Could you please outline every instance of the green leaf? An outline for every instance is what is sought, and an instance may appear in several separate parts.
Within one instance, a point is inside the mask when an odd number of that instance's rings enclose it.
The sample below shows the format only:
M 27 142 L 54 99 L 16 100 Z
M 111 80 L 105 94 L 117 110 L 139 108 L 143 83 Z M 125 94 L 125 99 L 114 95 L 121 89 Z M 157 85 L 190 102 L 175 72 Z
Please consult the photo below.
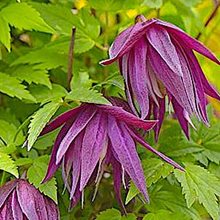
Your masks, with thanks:
M 26 3 L 22 2 L 24 3 L 20 3 L 10 4 L 6 7 L 2 9 L 1 14 L 1 15 L 10 25 L 15 26 L 15 27 L 20 29 L 35 30 L 49 33 L 53 33 L 54 31 L 50 26 L 45 23 L 45 22 L 40 16 L 39 12 Z
M 17 168 L 14 162 L 9 155 L 8 155 L 4 153 L 0 152 L 0 170 L 3 170 L 7 172 L 12 174 L 13 175 L 18 178 L 19 176 Z
M 108 209 L 102 212 L 97 216 L 96 220 L 110 220 L 108 219 L 115 220 L 121 220 L 121 214 L 119 210 L 115 209 Z
M 56 102 L 51 102 L 45 105 L 37 111 L 36 111 L 31 120 L 29 127 L 28 136 L 27 141 L 28 149 L 29 151 L 37 139 L 43 129 L 47 123 L 52 117 L 61 105 L 61 100 L 60 100 Z
M 15 143 L 14 142 L 14 137 L 17 131 L 17 127 L 12 123 L 10 123 L 6 121 L 0 119 L 0 137 L 4 142 L 5 143 L 8 145 L 14 144 L 17 145 L 23 144 L 21 143 L 24 141 L 24 137 L 21 131 L 18 135 Z M 1 144 L 0 142 L 0 146 L 2 146 Z
M 35 159 L 31 167 L 28 169 L 27 174 L 28 179 L 30 183 L 31 183 L 43 193 L 52 199 L 57 203 L 57 194 L 56 179 L 54 178 L 43 184 L 41 184 L 42 181 L 45 176 L 47 169 L 48 164 L 47 164 L 49 157 L 45 156 Z M 45 161 L 46 158 L 46 163 Z
M 162 220 L 160 219 L 174 220 L 179 219 L 183 220 L 190 219 L 188 218 L 181 213 L 174 213 L 167 210 L 160 210 L 156 213 L 150 213 L 144 216 L 143 220 Z
M 89 3 L 90 4 L 92 8 L 94 8 L 98 10 L 105 11 L 116 11 L 132 9 L 136 8 L 142 4 L 143 0 L 128 0 L 124 1 L 110 0 L 90 0 Z
M 104 104 L 111 105 L 111 104 L 107 99 L 103 97 L 103 95 L 96 90 L 91 89 L 87 89 L 79 87 L 78 87 L 74 89 L 66 96 L 66 99 L 83 102 L 99 104 Z
M 52 84 L 52 89 L 50 89 L 47 87 L 39 85 L 34 85 L 30 86 L 29 91 L 30 89 L 31 94 L 36 98 L 37 102 L 44 103 L 51 101 L 60 99 L 61 98 L 66 96 L 67 94 L 67 92 L 65 88 L 60 85 L 56 84 Z
M 219 214 L 219 210 L 217 202 L 217 197 L 215 196 L 220 196 L 220 188 L 219 179 L 217 178 L 207 170 L 201 167 L 196 165 L 188 164 L 186 167 L 186 172 L 182 172 L 175 170 L 175 175 L 178 181 L 180 182 L 183 189 L 183 194 L 185 194 L 185 198 L 187 203 L 187 206 L 190 207 L 194 204 L 194 202 L 198 200 L 203 205 L 214 220 L 218 220 Z
M 176 185 L 171 185 L 166 182 L 163 181 L 163 183 L 157 187 L 154 187 L 152 191 L 150 191 L 150 203 L 146 205 L 147 210 L 151 212 L 156 213 L 161 209 L 173 211 L 171 212 L 176 213 L 180 213 L 185 216 L 190 220 L 192 219 L 195 220 L 201 220 L 201 217 L 198 211 L 193 207 L 188 208 L 186 204 L 185 200 L 182 194 L 181 193 L 180 187 L 174 186 Z
M 43 69 L 39 69 L 33 66 L 29 65 L 20 65 L 18 66 L 14 66 L 14 67 L 9 69 L 8 72 L 10 72 L 13 77 L 17 77 L 19 80 L 23 80 L 30 84 L 32 83 L 41 84 L 46 86 L 51 89 L 52 87 L 49 77 L 47 73 L 47 70 Z
M 48 24 L 56 29 L 57 32 L 61 34 L 70 36 L 72 28 L 75 27 L 76 31 L 74 49 L 74 53 L 82 53 L 92 48 L 95 44 L 96 40 L 99 35 L 100 31 L 100 27 L 99 23 L 96 19 L 88 10 L 84 9 L 80 10 L 75 16 L 70 9 L 56 5 L 51 5 L 35 3 L 31 3 L 41 14 L 41 15 Z M 65 42 L 69 44 L 70 38 L 65 38 L 68 40 Z
M 163 0 L 145 0 L 144 3 L 145 4 L 149 7 L 152 8 L 156 8 L 157 9 L 161 7 L 163 3 Z
M 86 72 L 75 72 L 73 77 L 71 81 L 71 86 L 72 90 L 71 91 L 66 97 L 67 100 L 71 100 L 83 102 L 101 104 L 111 104 L 108 100 L 103 97 L 103 95 L 96 90 L 94 90 L 91 86 L 94 81 L 89 78 L 89 74 Z
M 24 88 L 27 88 L 23 85 L 19 83 L 21 82 L 15 78 L 3 73 L 0 73 L 0 92 L 4 93 L 12 97 L 16 97 L 20 99 L 26 99 L 34 102 L 36 101 L 34 97 Z
M 45 46 L 45 47 L 35 50 L 25 54 L 26 55 L 21 56 L 12 63 L 12 65 L 23 64 L 29 64 L 34 65 L 35 63 L 35 68 L 42 69 L 51 69 L 63 66 L 67 67 L 67 62 L 68 58 L 67 56 L 68 50 L 66 51 L 66 55 L 58 51 L 57 51 L 56 47 L 54 48 L 53 48 L 48 45 Z M 59 45 L 56 46 L 59 47 Z
M 10 38 L 11 40 L 10 33 L 10 29 L 8 23 L 4 20 L 5 19 L 1 17 L 1 13 L 0 15 L 0 34 L 1 32 L 0 36 L 0 40 L 4 46 L 8 49 L 9 52 L 10 50 Z
M 90 89 L 92 87 L 92 83 L 95 82 L 89 78 L 89 76 L 88 72 L 83 72 L 79 71 L 81 72 L 75 72 L 72 78 L 70 85 L 71 85 L 71 89 L 75 89 L 79 87 L 87 89 Z
M 203 1 L 201 0 L 178 0 L 188 7 L 192 7 L 197 5 Z
M 159 159 L 155 158 L 149 158 L 151 159 L 146 159 L 142 161 L 143 171 L 144 169 L 144 173 L 146 180 L 148 188 L 149 187 L 154 183 L 155 183 L 162 178 L 166 178 L 174 170 L 172 166 L 166 163 Z M 135 196 L 139 194 L 139 191 L 133 183 L 132 183 L 130 187 L 129 191 L 126 198 L 126 202 L 124 203 L 128 204 Z

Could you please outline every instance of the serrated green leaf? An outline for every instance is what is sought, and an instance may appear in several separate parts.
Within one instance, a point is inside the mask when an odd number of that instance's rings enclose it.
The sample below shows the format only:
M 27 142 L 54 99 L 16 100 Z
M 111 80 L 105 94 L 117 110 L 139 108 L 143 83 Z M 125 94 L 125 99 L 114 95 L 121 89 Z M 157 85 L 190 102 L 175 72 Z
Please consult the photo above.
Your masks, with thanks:
M 186 173 L 175 170 L 175 175 L 178 181 L 180 182 L 183 189 L 183 194 L 185 194 L 185 196 L 188 207 L 191 207 L 196 200 L 197 200 L 206 208 L 207 212 L 211 215 L 214 220 L 217 220 L 219 216 L 219 210 L 217 202 L 217 197 L 215 196 L 220 196 L 220 186 L 219 181 L 213 174 L 209 173 L 209 171 L 201 167 L 196 165 L 188 164 L 186 167 Z
M 99 104 L 104 104 L 111 105 L 111 104 L 108 100 L 103 97 L 103 95 L 96 90 L 83 88 L 78 87 L 80 88 L 74 88 L 66 97 L 66 99 L 83 102 Z
M 17 168 L 14 162 L 9 155 L 8 155 L 4 153 L 0 152 L 0 170 L 3 170 L 7 172 L 12 174 L 13 175 L 18 178 L 19 175 L 18 172 Z
M 24 85 L 20 84 L 20 81 L 15 78 L 3 73 L 0 73 L 0 92 L 4 93 L 12 97 L 16 97 L 20 99 L 26 99 L 34 102 L 36 101 L 35 99 L 29 92 Z
M 21 56 L 12 63 L 12 65 L 23 64 L 30 64 L 34 65 L 35 63 L 35 68 L 44 69 L 51 69 L 56 68 L 60 66 L 66 66 L 67 68 L 67 55 L 66 55 L 62 53 L 57 52 L 56 48 L 52 48 L 45 46 L 45 47 L 35 50 L 25 54 L 26 55 Z M 66 53 L 67 54 L 67 50 Z
M 30 89 L 31 94 L 34 96 L 37 101 L 37 102 L 44 103 L 51 101 L 60 99 L 61 98 L 66 96 L 67 94 L 67 92 L 65 88 L 60 85 L 56 84 L 52 84 L 52 89 L 50 89 L 44 86 L 38 85 L 37 86 L 35 85 L 30 86 L 29 91 Z
M 31 120 L 29 127 L 27 142 L 28 146 L 28 151 L 32 147 L 35 142 L 43 129 L 47 123 L 52 117 L 61 105 L 61 101 L 56 101 L 58 102 L 51 102 L 45 105 L 37 111 L 36 111 Z
M 182 194 L 181 193 L 181 188 L 174 185 L 171 185 L 166 182 L 163 182 L 163 185 L 158 185 L 158 187 L 154 187 L 153 189 L 154 190 L 150 192 L 150 203 L 146 205 L 147 210 L 151 212 L 156 213 L 161 209 L 173 211 L 171 212 L 176 213 L 180 213 L 185 216 L 190 220 L 192 219 L 195 220 L 201 220 L 201 217 L 198 210 L 193 207 L 188 208 L 186 204 L 185 200 Z
M 9 52 L 10 50 L 10 38 L 11 40 L 10 33 L 10 29 L 8 23 L 4 20 L 5 19 L 1 17 L 1 13 L 0 15 L 0 34 L 1 32 L 0 36 L 0 40 L 5 47 L 6 47 Z
M 155 158 L 149 158 L 151 159 L 146 159 L 142 161 L 142 164 L 147 185 L 149 187 L 154 183 L 156 183 L 159 179 L 164 178 L 165 178 L 174 170 L 172 166 L 166 163 L 159 159 Z M 139 190 L 137 189 L 133 183 L 132 183 L 130 187 L 129 191 L 126 198 L 126 202 L 124 203 L 128 204 L 135 196 L 139 194 Z
M 43 193 L 52 199 L 57 203 L 57 193 L 56 180 L 57 179 L 53 178 L 49 181 L 43 184 L 41 184 L 42 181 L 45 176 L 47 169 L 48 164 L 44 162 L 44 159 L 42 162 L 41 158 L 36 158 L 38 159 L 35 159 L 31 167 L 28 169 L 27 174 L 28 179 L 30 183 L 31 183 Z M 48 160 L 48 157 L 47 158 Z
M 110 220 L 108 219 L 115 220 L 121 220 L 121 214 L 119 210 L 115 209 L 108 209 L 102 212 L 97 216 L 96 220 Z
M 50 26 L 45 23 L 45 22 L 40 16 L 39 12 L 37 11 L 29 5 L 27 3 L 23 2 L 24 3 L 20 3 L 10 4 L 6 7 L 3 8 L 1 12 L 1 16 L 11 25 L 16 27 L 20 29 L 34 30 L 41 31 L 49 33 L 53 33 L 54 31 Z
M 30 84 L 32 83 L 45 85 L 46 86 L 51 89 L 52 87 L 49 77 L 47 73 L 47 70 L 43 69 L 39 69 L 33 66 L 29 65 L 20 65 L 18 66 L 14 66 L 14 67 L 9 69 L 8 72 L 14 77 L 18 78 L 18 79 L 23 81 L 23 80 Z
M 145 0 L 144 3 L 145 4 L 149 7 L 152 8 L 156 8 L 157 9 L 161 7 L 163 3 L 163 0 Z

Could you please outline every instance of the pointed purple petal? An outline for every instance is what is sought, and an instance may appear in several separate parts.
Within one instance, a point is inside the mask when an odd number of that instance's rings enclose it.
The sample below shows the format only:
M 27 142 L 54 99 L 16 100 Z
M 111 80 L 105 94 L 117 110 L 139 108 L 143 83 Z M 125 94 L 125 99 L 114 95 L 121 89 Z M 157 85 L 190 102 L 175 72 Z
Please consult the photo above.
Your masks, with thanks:
M 142 22 L 138 22 L 134 25 L 128 28 L 124 31 L 121 33 L 120 33 L 111 46 L 109 50 L 109 53 L 110 59 L 99 62 L 103 65 L 107 65 L 110 64 L 120 57 L 122 56 L 130 50 L 134 45 L 145 33 L 147 28 L 157 20 L 152 19 L 147 21 Z
M 136 150 L 135 144 L 129 133 L 122 123 L 117 122 L 113 117 L 109 116 L 108 131 L 109 137 L 114 151 L 117 155 L 119 161 L 133 181 L 137 187 L 143 195 L 146 201 L 149 201 L 143 170 L 141 166 L 141 163 L 137 153 Z
M 83 172 L 81 172 L 80 187 L 80 191 L 84 190 L 83 189 L 86 185 L 98 162 L 101 154 L 102 150 L 107 143 L 106 133 L 107 127 L 107 120 L 106 115 L 98 112 L 91 121 L 90 121 L 85 130 L 85 132 L 82 145 L 82 159 L 81 168 Z
M 208 95 L 218 100 L 220 100 L 220 96 L 219 94 L 213 86 L 209 83 L 202 70 L 199 63 L 198 63 L 197 59 L 192 51 L 188 51 L 187 55 L 188 55 L 189 58 L 193 64 L 192 68 L 194 68 L 194 71 L 197 77 L 199 77 L 201 80 L 201 82 L 204 88 L 204 92 Z
M 50 179 L 51 179 L 54 174 L 60 165 L 60 163 L 58 164 L 56 164 L 56 155 L 59 148 L 61 142 L 72 125 L 74 119 L 67 121 L 67 123 L 63 126 L 58 135 L 55 141 L 55 143 L 53 147 L 51 156 L 49 164 L 46 175 L 42 183 L 44 183 Z
M 20 180 L 18 183 L 16 188 L 18 200 L 23 213 L 27 216 L 28 219 L 35 220 L 47 219 L 47 214 L 43 197 L 40 192 L 36 189 L 30 184 L 24 180 Z
M 69 147 L 71 143 L 76 137 L 86 126 L 95 114 L 96 113 L 96 109 L 95 106 L 91 105 L 88 105 L 86 109 L 82 112 L 81 112 L 73 123 L 69 130 L 61 142 L 60 146 L 57 152 L 56 159 L 56 164 L 58 164 L 59 163 Z
M 155 139 L 157 143 L 158 139 L 158 138 L 161 127 L 164 119 L 165 111 L 165 98 L 161 99 L 162 98 L 158 98 L 158 102 L 159 106 L 158 106 L 154 104 L 153 112 L 154 116 L 154 118 L 159 120 L 155 127 L 154 126 L 155 135 Z
M 147 38 L 150 43 L 153 47 L 158 53 L 161 57 L 166 63 L 172 71 L 176 74 L 180 76 L 184 76 L 183 75 L 182 69 L 178 54 L 176 50 L 175 46 L 172 42 L 170 38 L 169 33 L 164 29 L 159 26 L 155 25 L 148 29 L 148 30 L 146 33 Z
M 12 197 L 12 193 L 7 199 L 7 201 L 2 207 L 0 210 L 0 219 L 3 220 L 14 220 L 13 218 L 12 205 L 11 207 Z
M 18 200 L 17 196 L 17 192 L 15 190 L 12 195 L 12 201 L 11 205 L 12 203 L 12 208 L 13 216 L 14 220 L 22 220 L 23 218 L 23 214 L 20 206 Z
M 130 53 L 129 60 L 129 71 L 130 71 L 129 75 L 132 88 L 135 97 L 140 107 L 141 114 L 141 118 L 144 119 L 148 115 L 149 109 L 149 96 L 147 84 L 147 69 L 146 65 L 147 63 L 145 62 L 147 55 L 147 48 L 146 39 L 142 38 L 136 43 L 136 45 L 135 46 Z
M 70 209 L 75 207 L 79 201 L 82 194 L 82 193 L 79 189 L 79 183 L 76 189 L 76 191 L 72 199 L 71 200 Z
M 195 56 L 191 50 L 187 50 L 187 55 L 189 59 L 191 71 L 195 74 L 192 74 L 193 78 L 195 82 L 195 85 L 199 101 L 198 101 L 197 105 L 200 111 L 200 117 L 208 126 L 208 119 L 206 109 L 206 100 L 205 93 L 203 85 L 204 87 L 204 85 L 201 78 L 200 67 L 200 66 Z
M 81 159 L 82 161 L 81 151 L 83 139 L 84 133 L 82 133 L 78 135 L 74 142 L 74 145 L 72 157 L 72 180 L 71 185 L 72 183 L 70 194 L 70 198 L 72 199 L 75 195 L 76 190 L 79 183 L 81 167 Z
M 82 105 L 78 107 L 64 113 L 60 115 L 44 127 L 43 132 L 42 130 L 41 135 L 47 134 L 48 133 L 56 129 L 66 122 L 67 121 L 72 118 L 81 111 L 83 111 L 84 105 Z
M 138 142 L 143 146 L 153 153 L 160 157 L 165 161 L 173 166 L 178 169 L 184 171 L 184 168 L 183 168 L 178 164 L 174 161 L 160 152 L 155 149 L 145 142 L 143 138 L 136 132 L 128 128 L 130 133 L 134 139 Z
M 183 78 L 174 74 L 166 64 L 160 57 L 158 53 L 151 47 L 149 47 L 149 57 L 151 65 L 156 75 L 162 82 L 165 86 L 168 91 L 174 96 L 181 106 L 183 106 L 191 115 L 192 111 L 192 108 L 187 95 L 186 90 L 183 83 Z
M 192 49 L 205 56 L 214 62 L 215 62 L 218 64 L 220 64 L 220 62 L 214 54 L 209 50 L 200 42 L 193 38 L 188 35 L 180 29 L 177 27 L 169 23 L 159 20 L 157 20 L 157 24 L 165 26 L 168 32 L 174 36 L 178 41 L 181 40 L 186 43 L 187 47 L 191 48 Z
M 189 139 L 189 133 L 188 122 L 184 116 L 184 110 L 178 103 L 175 99 L 176 98 L 172 98 L 172 104 L 174 109 L 175 115 L 176 115 L 179 122 L 187 138 Z
M 142 128 L 145 130 L 149 130 L 153 128 L 156 125 L 157 121 L 158 120 L 143 120 L 124 110 L 120 107 L 113 106 L 99 105 L 98 107 L 104 111 L 105 112 L 113 116 L 117 119 L 122 121 L 130 125 L 134 126 L 138 128 Z
M 60 216 L 58 208 L 54 202 L 50 198 L 46 197 L 44 197 L 44 200 L 47 213 L 48 220 L 59 220 L 60 218 Z
M 10 194 L 16 186 L 17 182 L 16 180 L 11 180 L 13 181 L 8 182 L 4 185 L 1 187 L 0 188 L 0 209 Z
M 132 92 L 132 88 L 130 84 L 129 73 L 128 68 L 129 70 L 128 64 L 129 66 L 128 61 L 130 59 L 128 59 L 130 55 L 130 53 L 127 54 L 126 54 L 121 58 L 119 59 L 119 63 L 120 71 L 122 74 L 125 80 L 125 90 L 129 105 L 130 105 L 131 109 L 135 115 L 138 115 L 137 111 L 134 105 L 133 97 Z
M 124 212 L 125 214 L 126 212 L 126 210 L 124 204 L 122 200 L 121 193 L 122 177 L 122 171 L 120 163 L 112 156 L 111 162 L 113 171 L 114 190 L 116 195 L 116 198 L 118 202 L 122 208 Z

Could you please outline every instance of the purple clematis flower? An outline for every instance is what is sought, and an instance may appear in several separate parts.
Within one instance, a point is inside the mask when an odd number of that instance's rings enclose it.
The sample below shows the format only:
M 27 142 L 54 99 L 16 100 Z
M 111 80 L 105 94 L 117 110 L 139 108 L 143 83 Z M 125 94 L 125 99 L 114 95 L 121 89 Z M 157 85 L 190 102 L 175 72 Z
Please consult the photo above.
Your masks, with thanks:
M 141 118 L 148 118 L 153 114 L 154 118 L 159 120 L 159 123 L 155 126 L 156 140 L 164 117 L 165 111 L 165 97 L 167 96 L 169 101 L 172 105 L 180 124 L 187 137 L 189 137 L 188 124 L 192 124 L 190 118 L 194 113 L 200 121 L 201 120 L 208 125 L 208 120 L 206 110 L 207 101 L 205 95 L 207 95 L 220 100 L 220 96 L 207 80 L 198 62 L 193 50 L 203 55 L 218 64 L 220 64 L 219 60 L 203 45 L 198 41 L 194 39 L 177 27 L 169 23 L 156 19 L 147 20 L 142 16 L 138 16 L 136 24 L 128 28 L 120 34 L 113 43 L 109 51 L 110 59 L 100 62 L 104 65 L 108 65 L 117 60 L 119 61 L 120 70 L 124 77 L 126 85 L 126 93 L 129 103 L 134 113 L 140 112 Z M 136 99 L 138 106 L 134 104 Z
M 57 207 L 55 203 L 51 199 L 47 197 L 42 195 L 37 189 L 26 181 L 22 179 L 16 179 L 7 183 L 0 188 L 0 220 L 28 220 L 26 219 L 34 220 L 54 220 L 59 219 L 59 212 Z
M 62 164 L 63 177 L 65 185 L 69 191 L 73 206 L 78 202 L 83 193 L 85 187 L 91 182 L 95 182 L 97 188 L 103 174 L 105 165 L 111 164 L 113 169 L 114 186 L 118 202 L 123 206 L 120 192 L 121 184 L 126 182 L 126 176 L 129 176 L 143 195 L 146 201 L 149 200 L 145 183 L 145 180 L 140 160 L 136 151 L 136 147 L 135 142 L 138 142 L 146 148 L 176 168 L 183 170 L 183 168 L 173 161 L 147 144 L 134 128 L 139 128 L 147 131 L 153 128 L 157 122 L 152 120 L 143 120 L 124 110 L 122 107 L 127 108 L 126 104 L 116 99 L 110 99 L 112 103 L 120 106 L 84 104 L 65 113 L 59 116 L 47 125 L 43 130 L 41 135 L 45 134 L 63 125 L 56 139 L 53 149 L 47 173 L 44 181 L 49 180 L 54 174 L 58 167 Z

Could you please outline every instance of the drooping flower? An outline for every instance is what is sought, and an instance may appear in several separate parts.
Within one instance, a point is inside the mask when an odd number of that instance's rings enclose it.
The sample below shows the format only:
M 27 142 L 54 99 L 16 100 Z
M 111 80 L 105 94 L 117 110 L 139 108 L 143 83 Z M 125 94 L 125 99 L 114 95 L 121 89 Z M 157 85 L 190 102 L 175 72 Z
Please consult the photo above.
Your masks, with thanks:
M 146 148 L 176 168 L 184 170 L 179 165 L 147 144 L 134 128 L 139 128 L 147 131 L 154 127 L 157 121 L 149 120 L 143 120 L 124 110 L 122 107 L 126 108 L 127 105 L 117 99 L 110 99 L 113 104 L 120 104 L 121 107 L 117 106 L 107 105 L 84 104 L 59 116 L 47 125 L 42 132 L 43 135 L 63 125 L 55 141 L 47 173 L 44 181 L 49 180 L 62 163 L 62 172 L 65 185 L 69 191 L 73 207 L 83 195 L 84 189 L 90 181 L 96 183 L 97 188 L 103 174 L 105 165 L 111 164 L 113 169 L 114 185 L 117 200 L 123 207 L 120 192 L 121 184 L 126 182 L 124 176 L 129 176 L 143 195 L 146 201 L 148 201 L 148 196 L 143 172 L 140 160 L 136 151 L 136 147 L 135 142 L 138 142 Z
M 42 195 L 35 187 L 30 184 L 25 180 L 20 179 L 16 179 L 7 183 L 0 188 L 0 219 L 3 220 L 55 220 L 60 219 L 58 209 L 55 203 L 48 197 Z
M 194 39 L 177 27 L 169 23 L 156 19 L 147 20 L 142 16 L 138 16 L 136 24 L 128 28 L 117 37 L 110 48 L 109 53 L 110 58 L 100 63 L 107 66 L 118 59 L 120 70 L 124 77 L 126 85 L 126 93 L 129 104 L 134 112 L 141 115 L 141 118 L 148 118 L 153 114 L 154 118 L 160 121 L 155 127 L 156 137 L 157 138 L 165 113 L 165 97 L 168 97 L 169 103 L 172 103 L 173 108 L 181 126 L 187 137 L 189 137 L 188 125 L 191 124 L 190 117 L 194 114 L 207 125 L 208 123 L 206 108 L 207 101 L 205 95 L 208 95 L 216 99 L 220 100 L 220 96 L 207 80 L 203 72 L 193 51 L 198 52 L 218 64 L 220 64 L 219 60 L 203 45 L 198 41 Z M 138 106 L 133 103 L 137 102 Z

